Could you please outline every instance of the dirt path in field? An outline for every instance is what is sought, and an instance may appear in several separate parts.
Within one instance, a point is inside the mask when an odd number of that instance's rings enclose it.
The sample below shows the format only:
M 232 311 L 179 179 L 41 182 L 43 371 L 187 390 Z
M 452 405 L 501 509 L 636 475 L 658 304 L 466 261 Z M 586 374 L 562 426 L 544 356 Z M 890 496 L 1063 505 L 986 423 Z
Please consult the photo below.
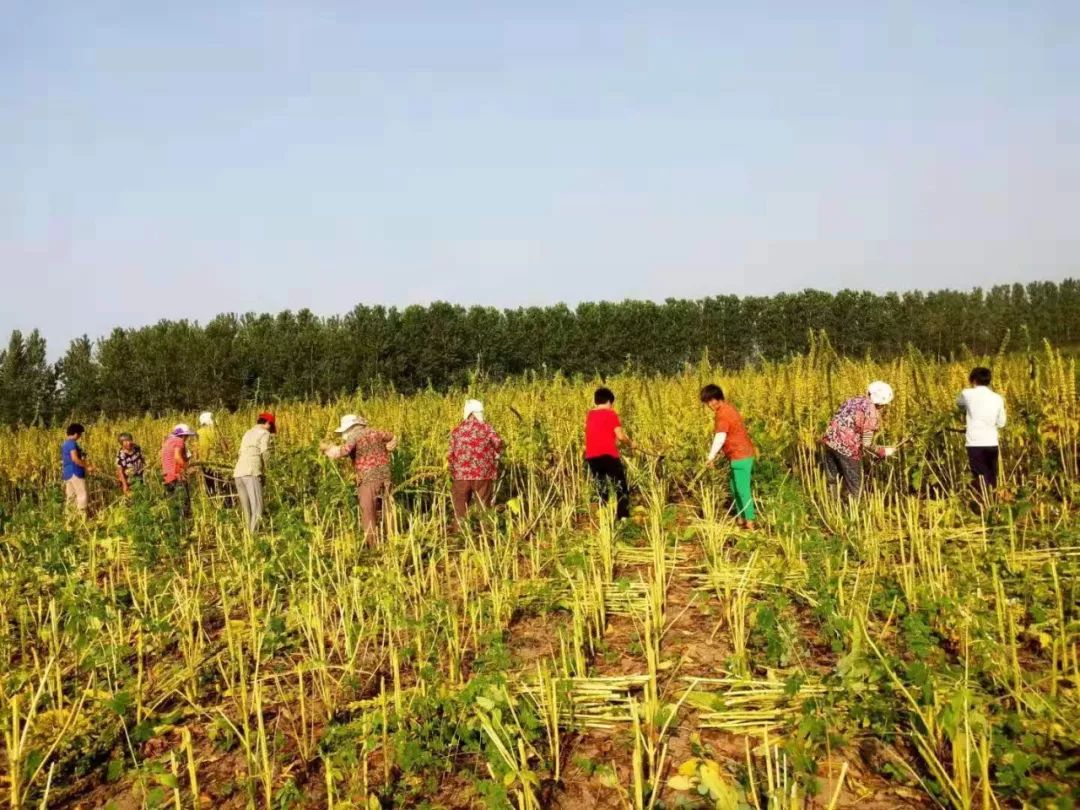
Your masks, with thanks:
M 665 601 L 665 621 L 658 681 L 661 704 L 677 704 L 696 679 L 718 678 L 728 674 L 733 651 L 721 600 L 700 582 L 706 563 L 699 537 L 679 545 Z M 581 732 L 568 735 L 564 743 L 564 775 L 551 806 L 563 810 L 574 808 L 626 808 L 628 785 L 632 784 L 633 737 L 629 727 L 612 732 Z M 762 738 L 701 727 L 699 710 L 684 704 L 664 740 L 667 752 L 658 800 L 670 806 L 679 800 L 691 801 L 690 795 L 667 788 L 666 782 L 681 764 L 696 757 L 715 760 L 732 776 L 745 768 L 748 749 L 756 755 Z M 845 754 L 838 753 L 819 764 L 819 794 L 807 800 L 807 807 L 824 807 L 836 792 L 841 771 L 847 766 L 835 807 L 886 808 L 927 806 L 915 793 L 889 783 L 869 768 L 854 748 Z M 630 615 L 609 616 L 601 650 L 590 659 L 592 674 L 602 677 L 647 674 L 641 618 Z M 808 609 L 797 606 L 798 624 L 812 654 L 805 663 L 812 672 L 829 672 L 836 660 Z M 636 580 L 652 578 L 652 566 L 647 563 L 617 563 L 614 579 Z M 680 515 L 679 528 L 686 528 L 688 515 Z
M 694 516 L 688 507 L 680 507 L 672 532 L 683 538 L 669 564 L 657 682 L 660 705 L 678 705 L 690 688 L 708 689 L 694 680 L 727 676 L 734 651 L 722 600 L 706 583 L 707 559 L 700 536 L 686 534 Z M 563 734 L 560 780 L 545 779 L 538 792 L 544 806 L 562 810 L 626 808 L 631 798 L 629 788 L 633 783 L 634 739 L 629 722 L 612 731 L 584 729 Z M 695 758 L 715 761 L 733 782 L 745 773 L 748 751 L 758 760 L 762 738 L 704 727 L 699 709 L 684 703 L 663 738 L 664 754 L 658 800 L 671 806 L 692 796 L 667 787 L 667 781 L 683 763 Z M 876 774 L 854 745 L 818 763 L 818 797 L 807 800 L 807 808 L 825 807 L 838 787 L 841 770 L 848 768 L 835 806 L 876 808 L 919 807 L 924 804 Z M 571 637 L 571 617 L 565 610 L 550 608 L 513 617 L 505 633 L 510 659 L 510 681 L 534 675 L 538 663 L 546 662 L 551 671 L 559 671 L 565 641 Z M 649 674 L 642 613 L 631 602 L 609 610 L 600 645 L 587 656 L 590 677 L 640 676 Z M 199 771 L 201 808 L 237 809 L 247 805 L 247 766 L 240 751 L 219 751 L 205 723 L 190 724 Z M 59 802 L 58 807 L 86 809 L 106 806 L 124 810 L 144 807 L 146 793 L 161 785 L 150 776 L 108 785 L 97 776 L 82 783 L 77 799 Z M 490 777 L 483 760 L 465 757 L 428 799 L 432 807 L 460 808 L 485 807 L 484 798 L 476 791 L 476 781 Z M 831 671 L 836 661 L 811 610 L 796 599 L 793 610 L 803 654 L 799 662 L 806 671 L 820 675 Z M 291 761 L 289 776 L 296 786 L 301 808 L 317 808 L 326 804 L 324 765 L 317 758 L 308 764 L 286 746 L 278 752 L 279 761 Z M 654 574 L 645 538 L 638 535 L 631 550 L 616 555 L 615 583 L 651 583 Z M 138 753 L 148 761 L 168 762 L 169 751 L 176 752 L 184 784 L 186 779 L 178 729 L 143 745 Z M 380 750 L 369 757 L 373 791 L 380 785 L 383 760 Z M 417 675 L 407 669 L 401 674 L 404 688 L 416 682 Z M 278 708 L 267 708 L 266 717 L 272 720 Z M 578 527 L 588 533 L 593 526 L 585 521 Z M 466 660 L 464 678 L 470 677 Z

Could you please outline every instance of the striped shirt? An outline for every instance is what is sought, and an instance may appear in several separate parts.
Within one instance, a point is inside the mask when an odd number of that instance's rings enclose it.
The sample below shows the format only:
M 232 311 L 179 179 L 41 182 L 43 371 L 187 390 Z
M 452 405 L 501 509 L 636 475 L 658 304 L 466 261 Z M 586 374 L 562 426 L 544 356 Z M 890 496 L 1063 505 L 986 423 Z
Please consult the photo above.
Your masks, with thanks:
M 162 447 L 161 456 L 163 479 L 165 483 L 172 483 L 181 478 L 187 465 L 188 455 L 185 442 L 183 437 L 169 435 Z M 179 448 L 181 461 L 177 462 L 177 452 Z

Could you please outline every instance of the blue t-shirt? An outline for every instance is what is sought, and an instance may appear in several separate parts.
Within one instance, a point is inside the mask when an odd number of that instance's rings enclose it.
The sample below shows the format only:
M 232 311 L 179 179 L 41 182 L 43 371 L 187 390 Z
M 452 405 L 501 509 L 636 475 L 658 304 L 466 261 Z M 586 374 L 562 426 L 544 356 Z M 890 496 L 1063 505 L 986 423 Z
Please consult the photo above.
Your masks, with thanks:
M 64 481 L 74 478 L 85 478 L 85 468 L 77 465 L 72 461 L 71 456 L 72 450 L 77 450 L 79 455 L 80 461 L 84 459 L 82 448 L 78 445 L 77 440 L 69 438 L 61 445 L 62 477 Z

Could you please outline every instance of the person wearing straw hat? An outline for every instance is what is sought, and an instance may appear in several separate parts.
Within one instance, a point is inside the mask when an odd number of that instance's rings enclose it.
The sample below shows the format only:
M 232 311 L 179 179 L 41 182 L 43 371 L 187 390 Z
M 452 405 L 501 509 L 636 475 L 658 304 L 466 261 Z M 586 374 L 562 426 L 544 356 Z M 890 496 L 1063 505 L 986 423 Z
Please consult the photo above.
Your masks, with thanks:
M 865 449 L 880 459 L 895 455 L 896 447 L 872 445 L 873 435 L 880 428 L 884 411 L 894 398 L 893 388 L 882 380 L 870 383 L 866 394 L 849 399 L 840 408 L 831 421 L 822 440 L 824 455 L 823 461 L 826 473 L 833 482 L 840 482 L 848 498 L 855 498 L 860 495 L 863 481 L 862 454 Z
M 493 427 L 485 422 L 483 402 L 470 398 L 464 405 L 463 419 L 451 433 L 448 458 L 452 481 L 451 491 L 455 526 L 465 517 L 473 497 L 484 508 L 491 507 L 500 456 L 504 448 L 504 441 Z
M 118 437 L 120 446 L 116 458 L 116 466 L 117 478 L 125 495 L 131 495 L 131 488 L 133 484 L 142 485 L 145 466 L 145 461 L 141 448 L 134 442 L 132 434 L 127 432 L 121 432 Z
M 191 515 L 190 496 L 187 480 L 187 469 L 191 458 L 186 441 L 197 433 L 186 424 L 181 423 L 176 425 L 166 438 L 161 451 L 161 461 L 164 486 L 168 497 L 179 501 L 182 515 L 186 518 Z
M 328 457 L 334 459 L 349 457 L 354 467 L 357 498 L 367 543 L 373 545 L 378 529 L 382 507 L 391 499 L 391 483 L 390 454 L 397 446 L 397 438 L 391 433 L 370 427 L 366 419 L 355 414 L 345 414 L 335 432 L 342 439 L 342 443 L 320 442 L 320 450 Z
M 269 457 L 270 441 L 271 435 L 276 433 L 276 419 L 273 413 L 263 412 L 258 415 L 256 425 L 247 431 L 242 438 L 238 453 L 238 458 L 233 470 L 233 477 L 247 530 L 254 534 L 262 515 L 264 505 L 263 496 L 263 483 L 266 463 Z

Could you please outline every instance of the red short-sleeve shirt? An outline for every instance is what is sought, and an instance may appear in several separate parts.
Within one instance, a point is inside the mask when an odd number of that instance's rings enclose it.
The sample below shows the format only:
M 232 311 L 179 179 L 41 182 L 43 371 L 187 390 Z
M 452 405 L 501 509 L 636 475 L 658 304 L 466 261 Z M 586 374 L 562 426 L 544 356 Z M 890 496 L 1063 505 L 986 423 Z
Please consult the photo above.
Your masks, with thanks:
M 611 408 L 593 408 L 587 415 L 585 430 L 585 459 L 607 456 L 619 457 L 615 431 L 621 424 L 618 414 Z

